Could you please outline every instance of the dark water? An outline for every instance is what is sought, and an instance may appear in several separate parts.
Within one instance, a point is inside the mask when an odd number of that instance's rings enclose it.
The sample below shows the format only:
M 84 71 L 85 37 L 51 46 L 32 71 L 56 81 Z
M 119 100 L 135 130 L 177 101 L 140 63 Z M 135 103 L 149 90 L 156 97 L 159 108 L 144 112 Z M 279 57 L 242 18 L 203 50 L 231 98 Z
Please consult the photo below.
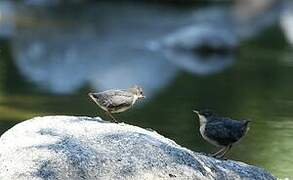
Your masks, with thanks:
M 6 24 L 7 30 L 0 41 L 0 135 L 18 122 L 37 116 L 62 114 L 69 115 L 106 116 L 86 97 L 89 91 L 98 91 L 114 87 L 125 88 L 132 84 L 140 84 L 145 88 L 147 100 L 138 104 L 135 108 L 116 116 L 120 121 L 146 128 L 151 128 L 182 145 L 195 151 L 214 152 L 216 148 L 204 141 L 199 134 L 197 120 L 191 109 L 209 108 L 224 116 L 228 116 L 238 119 L 248 119 L 252 121 L 249 132 L 245 138 L 231 150 L 229 158 L 264 167 L 280 178 L 293 177 L 293 110 L 293 53 L 279 24 L 278 18 L 267 25 L 251 30 L 249 37 L 237 31 L 237 27 L 231 27 L 234 33 L 225 38 L 236 38 L 237 50 L 229 50 L 220 53 L 184 50 L 184 53 L 166 49 L 154 50 L 156 40 L 192 23 L 197 25 L 196 16 L 190 16 L 191 12 L 210 13 L 200 6 L 188 7 L 179 7 L 157 5 L 125 4 L 114 5 L 106 3 L 88 7 L 73 16 L 74 7 L 59 9 L 38 7 L 14 6 L 18 11 L 14 16 L 17 20 L 10 24 Z M 2 9 L 12 8 L 2 3 Z M 227 12 L 220 7 L 217 12 Z M 224 19 L 216 19 L 217 23 Z

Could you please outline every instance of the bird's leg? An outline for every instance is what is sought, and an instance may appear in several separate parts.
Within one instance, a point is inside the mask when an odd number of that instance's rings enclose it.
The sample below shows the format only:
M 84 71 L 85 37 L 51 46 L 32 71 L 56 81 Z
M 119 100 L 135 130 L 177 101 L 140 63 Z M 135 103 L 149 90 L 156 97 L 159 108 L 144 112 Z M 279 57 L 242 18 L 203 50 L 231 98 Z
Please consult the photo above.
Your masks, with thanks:
M 227 147 L 224 147 L 222 148 L 218 151 L 215 153 L 211 155 L 214 157 L 216 157 L 225 150 L 226 150 Z
M 118 122 L 114 117 L 109 111 L 106 111 L 106 114 L 113 120 L 114 120 L 115 123 L 119 123 Z
M 231 144 L 227 146 L 225 151 L 219 156 L 219 158 L 223 158 L 228 152 L 231 148 L 232 146 L 232 144 Z

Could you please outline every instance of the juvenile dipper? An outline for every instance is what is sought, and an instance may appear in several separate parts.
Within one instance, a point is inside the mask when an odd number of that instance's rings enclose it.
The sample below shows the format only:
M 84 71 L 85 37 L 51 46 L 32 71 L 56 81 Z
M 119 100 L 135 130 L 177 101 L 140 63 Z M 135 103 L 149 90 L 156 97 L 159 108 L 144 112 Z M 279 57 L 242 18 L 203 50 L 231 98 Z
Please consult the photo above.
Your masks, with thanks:
M 133 106 L 137 99 L 139 99 L 146 98 L 144 97 L 142 88 L 137 86 L 133 86 L 127 90 L 115 89 L 113 89 L 97 93 L 90 93 L 88 94 L 95 103 L 102 109 L 116 122 L 119 122 L 113 117 L 112 113 L 119 113 L 127 110 Z
M 231 118 L 221 117 L 217 116 L 216 114 L 209 110 L 201 110 L 199 111 L 193 110 L 198 116 L 199 117 L 200 129 L 200 133 L 205 140 L 214 145 L 220 147 L 222 147 L 219 151 L 213 154 L 214 157 L 218 157 L 221 158 L 225 156 L 227 152 L 231 149 L 232 145 L 237 142 L 245 135 L 249 128 L 247 124 L 251 121 L 245 120 L 241 120 L 241 121 L 230 119 Z

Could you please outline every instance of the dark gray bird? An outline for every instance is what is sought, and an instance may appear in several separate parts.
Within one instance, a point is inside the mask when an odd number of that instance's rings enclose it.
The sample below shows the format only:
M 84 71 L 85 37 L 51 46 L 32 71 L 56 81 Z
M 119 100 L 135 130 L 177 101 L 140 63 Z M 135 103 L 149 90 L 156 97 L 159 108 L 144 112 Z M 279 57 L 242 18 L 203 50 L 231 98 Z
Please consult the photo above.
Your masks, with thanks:
M 200 132 L 203 138 L 209 142 L 210 143 L 216 146 L 222 147 L 219 151 L 213 154 L 214 157 L 218 157 L 221 158 L 225 156 L 227 152 L 231 149 L 232 145 L 237 142 L 245 135 L 249 128 L 247 123 L 251 122 L 247 120 L 243 120 L 239 121 L 224 117 L 220 117 L 213 113 L 212 111 L 208 110 L 203 110 L 199 111 L 193 110 L 198 116 L 199 118 L 200 128 Z
M 137 86 L 133 86 L 127 90 L 115 89 L 113 89 L 97 93 L 90 93 L 88 94 L 95 103 L 102 109 L 116 122 L 119 122 L 113 117 L 112 113 L 119 113 L 127 110 L 133 106 L 135 102 L 139 99 L 146 98 L 144 97 L 142 88 Z

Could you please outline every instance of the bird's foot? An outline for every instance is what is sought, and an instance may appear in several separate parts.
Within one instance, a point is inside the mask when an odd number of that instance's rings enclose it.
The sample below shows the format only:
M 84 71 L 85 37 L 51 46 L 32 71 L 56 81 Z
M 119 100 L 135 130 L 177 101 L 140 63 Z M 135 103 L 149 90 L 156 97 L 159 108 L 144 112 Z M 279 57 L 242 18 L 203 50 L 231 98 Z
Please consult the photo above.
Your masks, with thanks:
M 217 155 L 215 156 L 211 156 L 214 158 L 220 160 L 228 160 L 226 157 Z
M 213 155 L 213 154 L 202 152 L 199 153 L 205 156 L 212 157 Z
M 118 123 L 120 122 L 116 120 L 116 119 L 110 112 L 106 111 L 107 115 L 112 119 L 112 122 L 117 123 Z
M 147 128 L 145 129 L 151 132 L 156 132 L 156 131 L 150 128 Z

